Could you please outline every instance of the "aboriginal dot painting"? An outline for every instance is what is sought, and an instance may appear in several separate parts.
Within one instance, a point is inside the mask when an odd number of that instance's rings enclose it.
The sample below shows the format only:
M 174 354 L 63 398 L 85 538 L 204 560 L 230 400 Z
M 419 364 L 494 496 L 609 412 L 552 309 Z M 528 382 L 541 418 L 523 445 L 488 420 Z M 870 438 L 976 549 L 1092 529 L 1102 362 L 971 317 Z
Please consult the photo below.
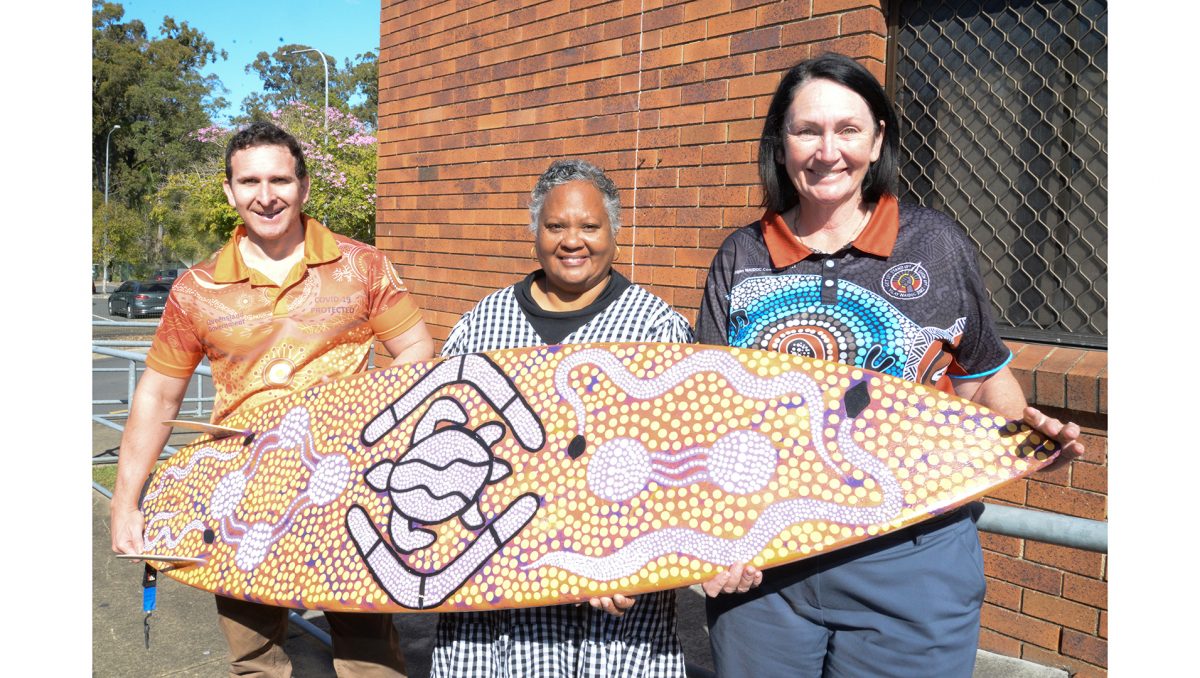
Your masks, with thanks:
M 1046 464 L 1055 454 L 1052 443 L 965 400 L 860 368 L 772 352 L 672 344 L 588 344 L 497 351 L 375 371 L 323 385 L 221 422 L 252 434 L 198 442 L 183 449 L 155 474 L 144 501 L 146 552 L 206 558 L 205 564 L 166 571 L 179 581 L 227 596 L 286 606 L 333 610 L 449 611 L 532 606 L 580 600 L 598 594 L 635 593 L 701 582 L 736 561 L 768 567 L 844 547 L 945 511 Z
M 961 317 L 949 328 L 922 327 L 903 315 L 896 307 L 881 296 L 849 281 L 838 280 L 838 304 L 826 304 L 821 301 L 822 276 L 817 275 L 779 275 L 751 278 L 740 283 L 731 291 L 729 341 L 730 346 L 752 347 L 853 364 L 915 382 L 934 383 L 942 374 L 926 375 L 930 357 L 926 354 L 941 340 L 953 346 L 963 332 L 966 319 Z

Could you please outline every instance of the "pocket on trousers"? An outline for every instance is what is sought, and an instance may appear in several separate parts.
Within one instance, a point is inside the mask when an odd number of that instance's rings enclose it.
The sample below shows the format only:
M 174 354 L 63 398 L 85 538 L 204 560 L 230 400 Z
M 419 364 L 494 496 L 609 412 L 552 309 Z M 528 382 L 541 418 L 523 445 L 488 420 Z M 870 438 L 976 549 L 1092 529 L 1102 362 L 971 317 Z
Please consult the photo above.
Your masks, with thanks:
M 963 548 L 966 556 L 973 565 L 973 572 L 978 576 L 978 599 L 982 601 L 986 592 L 986 581 L 981 546 L 978 536 L 978 532 L 972 520 L 963 520 L 960 529 L 959 541 Z

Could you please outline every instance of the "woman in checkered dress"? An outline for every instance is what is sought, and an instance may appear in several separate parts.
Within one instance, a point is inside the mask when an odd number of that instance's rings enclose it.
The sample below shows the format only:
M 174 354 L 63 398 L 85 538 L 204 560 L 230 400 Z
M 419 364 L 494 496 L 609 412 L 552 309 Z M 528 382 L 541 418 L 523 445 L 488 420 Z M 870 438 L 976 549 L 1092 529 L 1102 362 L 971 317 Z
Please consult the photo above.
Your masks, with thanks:
M 602 170 L 583 160 L 555 161 L 540 178 L 530 197 L 531 230 L 535 236 L 533 252 L 542 267 L 518 283 L 490 294 L 455 324 L 442 351 L 443 356 L 551 344 L 648 341 L 684 343 L 693 341 L 693 332 L 685 319 L 657 297 L 634 284 L 610 266 L 620 252 L 614 240 L 619 226 L 619 202 L 615 186 Z M 677 636 L 674 590 L 631 596 L 596 597 L 587 603 L 486 612 L 442 614 L 439 618 L 431 671 L 433 678 L 643 677 L 650 678 L 684 678 L 685 672 L 682 650 Z M 761 580 L 761 572 L 736 566 L 705 585 L 744 592 Z

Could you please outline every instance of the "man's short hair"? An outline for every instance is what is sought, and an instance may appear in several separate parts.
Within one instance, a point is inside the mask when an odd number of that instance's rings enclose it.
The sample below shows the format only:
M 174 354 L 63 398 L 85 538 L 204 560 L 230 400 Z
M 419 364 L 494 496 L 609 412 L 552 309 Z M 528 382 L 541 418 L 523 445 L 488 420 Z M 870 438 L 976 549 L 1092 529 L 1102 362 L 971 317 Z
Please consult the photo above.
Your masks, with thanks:
M 292 155 L 295 161 L 295 174 L 298 179 L 304 179 L 307 175 L 306 165 L 302 149 L 297 139 L 285 130 L 269 122 L 254 122 L 235 133 L 228 143 L 225 156 L 225 170 L 227 181 L 232 179 L 231 157 L 238 151 L 260 146 L 276 145 L 286 147 Z

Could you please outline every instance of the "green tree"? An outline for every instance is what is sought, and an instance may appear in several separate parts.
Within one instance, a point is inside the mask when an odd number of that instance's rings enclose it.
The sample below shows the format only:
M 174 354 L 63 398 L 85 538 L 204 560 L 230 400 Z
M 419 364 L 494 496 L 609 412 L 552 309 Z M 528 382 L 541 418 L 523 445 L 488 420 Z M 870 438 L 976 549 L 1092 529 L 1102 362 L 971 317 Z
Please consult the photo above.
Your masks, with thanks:
M 197 163 L 187 170 L 173 173 L 160 186 L 151 200 L 149 219 L 159 232 L 161 245 L 173 258 L 191 266 L 206 258 L 220 247 L 232 231 L 238 220 L 236 212 L 227 202 L 221 185 L 224 179 L 223 156 L 216 155 Z M 200 131 L 217 136 L 218 127 Z
M 279 47 L 273 53 L 259 52 L 254 62 L 245 67 L 245 72 L 257 74 L 262 82 L 262 91 L 251 94 L 243 100 L 243 112 L 246 117 L 253 120 L 267 120 L 271 111 L 280 109 L 294 102 L 304 102 L 319 109 L 324 105 L 325 79 L 325 68 L 321 65 L 322 55 L 314 51 L 288 55 L 289 52 L 310 48 L 300 44 L 287 44 Z M 335 88 L 338 75 L 336 58 L 327 61 L 329 74 L 331 106 L 336 106 L 340 98 Z
M 145 25 L 139 20 L 124 21 L 124 8 L 119 3 L 93 2 L 92 86 L 93 98 L 93 187 L 104 191 L 106 140 L 109 154 L 109 209 L 95 211 L 96 218 L 109 217 L 94 226 L 109 244 L 96 246 L 97 262 L 108 266 L 118 260 L 136 264 L 163 252 L 162 241 L 148 214 L 148 201 L 169 174 L 200 161 L 211 151 L 187 133 L 211 124 L 212 116 L 227 103 L 217 93 L 225 91 L 218 78 L 201 72 L 208 64 L 228 56 L 197 30 L 166 15 L 156 37 L 149 36 Z M 137 238 L 114 229 L 142 229 Z M 108 135 L 116 124 L 121 128 Z
M 286 44 L 271 53 L 259 52 L 254 62 L 246 66 L 245 73 L 256 73 L 262 81 L 262 90 L 243 98 L 242 115 L 237 121 L 267 120 L 271 111 L 280 110 L 295 102 L 302 102 L 319 110 L 325 105 L 325 70 L 321 63 L 323 56 L 314 50 L 291 55 L 287 53 L 310 48 L 300 44 Z M 378 57 L 371 51 L 357 55 L 354 60 L 346 59 L 340 69 L 335 57 L 328 58 L 329 98 L 330 107 L 352 115 L 375 130 L 378 102 Z M 360 98 L 361 102 L 351 107 L 349 101 Z
M 92 69 L 94 186 L 103 188 L 105 144 L 113 124 L 122 125 L 110 138 L 110 200 L 115 197 L 132 207 L 149 195 L 169 171 L 198 159 L 203 150 L 186 136 L 189 131 L 209 125 L 212 117 L 226 102 L 214 92 L 224 90 L 217 77 L 200 72 L 208 63 L 228 57 L 196 29 L 164 16 L 158 39 L 150 39 L 141 21 L 122 22 L 124 11 L 121 4 L 99 2 L 93 3 L 93 65 Z
M 298 139 L 304 152 L 310 181 L 310 194 L 305 212 L 319 219 L 333 230 L 363 242 L 374 244 L 375 231 L 376 139 L 370 132 L 367 124 L 351 115 L 330 106 L 327 133 L 321 109 L 302 102 L 294 102 L 264 114 L 265 118 L 289 131 Z M 237 214 L 228 204 L 221 187 L 224 178 L 223 151 L 234 130 L 211 126 L 196 131 L 192 137 L 210 149 L 210 159 L 198 162 L 186 170 L 172 173 L 154 197 L 152 216 L 163 227 L 164 241 L 178 252 L 190 246 L 192 251 L 211 252 L 231 231 L 237 220 Z
M 93 191 L 93 261 L 101 266 L 101 272 L 106 275 L 112 273 L 116 263 L 123 263 L 137 270 L 144 270 L 155 263 L 148 260 L 146 245 L 147 232 L 143 215 L 119 202 L 110 201 L 108 205 L 104 204 L 102 191 Z
M 339 94 L 349 101 L 360 95 L 363 100 L 350 108 L 349 112 L 360 120 L 369 125 L 371 129 L 378 129 L 378 55 L 373 52 L 356 55 L 354 63 L 346 59 L 344 68 L 339 75 Z

